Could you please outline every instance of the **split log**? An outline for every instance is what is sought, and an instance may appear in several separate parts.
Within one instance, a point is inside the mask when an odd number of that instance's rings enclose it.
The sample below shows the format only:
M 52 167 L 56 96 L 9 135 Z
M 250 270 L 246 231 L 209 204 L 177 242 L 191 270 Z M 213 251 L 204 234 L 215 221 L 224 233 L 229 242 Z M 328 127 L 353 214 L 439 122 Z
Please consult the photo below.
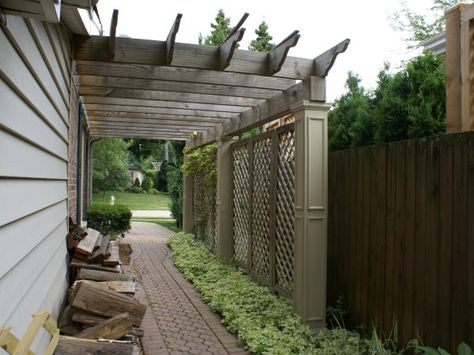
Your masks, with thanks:
M 74 310 L 73 314 L 72 315 L 72 321 L 88 326 L 94 326 L 108 319 L 107 317 L 100 316 L 89 313 L 84 311 L 78 310 Z
M 132 298 L 87 281 L 78 281 L 71 296 L 71 306 L 76 309 L 82 310 L 94 314 L 109 317 L 115 316 L 121 313 L 128 312 L 133 325 L 140 326 L 146 310 L 146 306 L 142 304 L 138 301 Z
M 100 236 L 100 233 L 94 229 L 88 228 L 87 231 L 88 234 L 82 239 L 76 247 L 75 249 L 77 253 L 79 253 L 90 256 L 92 254 L 96 247 L 97 242 Z
M 130 263 L 130 256 L 132 253 L 133 252 L 131 247 L 130 244 L 124 243 L 120 243 L 119 246 L 120 259 L 121 263 L 125 265 L 129 265 Z
M 120 265 L 112 266 L 106 266 L 95 264 L 89 264 L 86 262 L 76 259 L 78 258 L 73 258 L 73 259 L 70 265 L 75 268 L 88 269 L 103 271 L 115 273 L 120 273 L 121 271 L 121 267 Z
M 105 266 L 110 266 L 119 265 L 120 263 L 119 245 L 115 242 L 110 242 L 109 245 L 111 255 L 108 258 L 104 259 L 103 264 Z
M 112 290 L 116 292 L 130 294 L 135 294 L 136 290 L 136 283 L 133 281 L 107 281 L 105 282 L 100 282 L 100 284 L 107 287 Z
M 88 269 L 80 269 L 77 274 L 77 279 L 80 280 L 80 279 L 96 281 L 133 281 L 134 279 L 133 275 L 129 274 L 125 274 L 103 271 Z
M 130 320 L 129 314 L 125 312 L 103 321 L 92 327 L 86 329 L 76 336 L 80 338 L 93 339 L 98 339 L 102 338 L 107 339 L 119 339 L 125 335 L 133 330 L 133 326 Z
M 74 311 L 70 306 L 66 306 L 63 312 L 59 321 L 58 326 L 62 334 L 70 335 L 72 336 L 76 335 L 81 332 L 81 328 L 79 324 L 75 323 L 72 319 L 72 318 Z
M 104 342 L 98 342 L 95 340 L 76 338 L 74 337 L 60 336 L 58 345 L 55 351 L 55 355 L 101 355 L 105 354 L 124 355 L 129 355 L 138 354 L 138 350 L 136 346 L 132 344 L 123 344 Z
M 88 263 L 102 263 L 102 261 L 110 256 L 108 252 L 108 247 L 110 239 L 110 237 L 108 236 L 101 236 L 100 241 L 99 243 L 98 241 L 99 248 L 87 259 Z

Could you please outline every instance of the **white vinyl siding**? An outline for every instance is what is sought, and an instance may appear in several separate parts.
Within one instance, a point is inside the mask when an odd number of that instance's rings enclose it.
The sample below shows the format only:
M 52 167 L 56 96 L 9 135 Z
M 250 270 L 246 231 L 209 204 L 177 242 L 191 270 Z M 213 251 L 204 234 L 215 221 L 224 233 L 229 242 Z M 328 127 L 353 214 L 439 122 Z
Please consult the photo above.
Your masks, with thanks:
M 59 26 L 13 16 L 7 16 L 7 27 L 0 29 L 0 271 L 0 326 L 12 326 L 14 334 L 21 338 L 30 322 L 32 314 L 41 310 L 47 310 L 57 317 L 65 298 L 68 285 L 67 274 L 67 252 L 65 240 L 67 232 L 67 197 L 68 135 L 70 75 L 70 44 Z M 40 353 L 49 338 L 43 331 L 32 348 Z

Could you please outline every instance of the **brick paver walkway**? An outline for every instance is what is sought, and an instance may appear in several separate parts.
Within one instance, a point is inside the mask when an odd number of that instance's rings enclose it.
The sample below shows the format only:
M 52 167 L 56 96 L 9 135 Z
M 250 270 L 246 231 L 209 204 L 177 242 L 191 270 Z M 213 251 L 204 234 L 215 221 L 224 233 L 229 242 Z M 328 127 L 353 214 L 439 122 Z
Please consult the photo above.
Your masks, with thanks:
M 229 333 L 220 322 L 220 317 L 214 313 L 210 309 L 201 299 L 198 293 L 174 266 L 170 257 L 170 252 L 165 243 L 166 237 L 172 233 L 167 229 L 152 223 L 134 222 L 132 226 L 131 232 L 127 233 L 124 242 L 131 243 L 133 251 L 131 266 L 139 281 L 136 296 L 140 301 L 149 305 L 142 324 L 145 334 L 142 341 L 146 355 L 165 354 L 247 354 L 238 345 L 236 337 Z

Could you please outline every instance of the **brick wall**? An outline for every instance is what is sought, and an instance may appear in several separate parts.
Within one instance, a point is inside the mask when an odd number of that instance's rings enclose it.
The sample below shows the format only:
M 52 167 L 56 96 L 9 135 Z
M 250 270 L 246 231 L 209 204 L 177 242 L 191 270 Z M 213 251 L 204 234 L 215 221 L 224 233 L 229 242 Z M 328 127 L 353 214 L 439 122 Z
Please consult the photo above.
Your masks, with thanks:
M 76 218 L 77 190 L 77 152 L 78 146 L 77 142 L 78 138 L 78 103 L 77 90 L 75 85 L 71 85 L 70 113 L 69 138 L 69 153 L 68 176 L 68 213 L 75 223 L 77 223 Z

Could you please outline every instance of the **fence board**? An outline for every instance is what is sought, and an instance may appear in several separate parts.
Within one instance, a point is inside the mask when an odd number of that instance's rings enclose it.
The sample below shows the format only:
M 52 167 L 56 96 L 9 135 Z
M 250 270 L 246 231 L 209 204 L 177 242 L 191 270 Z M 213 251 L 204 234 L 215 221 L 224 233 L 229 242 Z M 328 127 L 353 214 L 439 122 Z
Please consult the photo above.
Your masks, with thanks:
M 349 322 L 354 326 L 365 325 L 368 329 L 373 324 L 381 325 L 384 335 L 389 335 L 394 319 L 397 323 L 399 346 L 418 336 L 428 345 L 454 351 L 461 340 L 474 346 L 474 257 L 474 157 L 474 132 L 416 139 L 330 153 L 329 160 L 328 298 L 328 305 L 334 305 L 338 296 L 343 295 L 350 313 Z

